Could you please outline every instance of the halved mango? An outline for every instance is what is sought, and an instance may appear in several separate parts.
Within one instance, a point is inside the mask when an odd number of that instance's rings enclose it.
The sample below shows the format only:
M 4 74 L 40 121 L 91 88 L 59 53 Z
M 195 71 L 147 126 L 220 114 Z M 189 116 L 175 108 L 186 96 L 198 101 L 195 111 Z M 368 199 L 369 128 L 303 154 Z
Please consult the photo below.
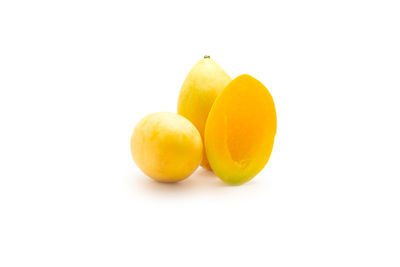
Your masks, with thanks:
M 258 174 L 264 167 L 268 161 L 273 147 L 277 126 L 276 110 L 272 96 L 264 85 L 250 75 L 241 75 L 230 82 L 219 95 L 216 99 L 211 109 L 206 123 L 204 136 L 206 153 L 211 167 L 217 176 L 225 182 L 229 184 L 236 185 L 242 184 L 248 181 Z

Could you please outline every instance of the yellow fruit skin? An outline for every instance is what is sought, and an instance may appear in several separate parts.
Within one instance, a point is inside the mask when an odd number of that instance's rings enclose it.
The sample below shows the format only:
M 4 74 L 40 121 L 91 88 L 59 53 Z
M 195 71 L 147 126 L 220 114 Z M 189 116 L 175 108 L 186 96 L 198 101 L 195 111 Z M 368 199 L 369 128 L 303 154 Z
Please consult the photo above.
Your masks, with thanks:
M 199 61 L 191 70 L 184 81 L 183 85 L 182 85 L 179 97 L 177 110 L 179 114 L 187 118 L 195 125 L 204 141 L 204 130 L 206 121 L 210 110 L 216 98 L 219 94 L 232 79 L 229 76 L 216 62 L 208 57 Z M 200 166 L 210 169 L 204 149 L 203 152 L 203 159 Z
M 160 182 L 177 182 L 186 178 L 196 170 L 201 162 L 203 146 L 200 134 L 190 121 L 183 117 L 177 114 L 166 112 L 159 112 L 148 115 L 139 122 L 135 128 L 131 138 L 131 151 L 133 159 L 139 168 L 148 176 Z
M 211 167 L 215 174 L 225 182 L 232 185 L 240 185 L 250 180 L 262 170 L 268 161 L 273 147 L 277 126 L 277 120 L 275 107 L 273 99 L 266 87 L 260 82 L 249 75 L 241 75 L 233 80 L 221 93 L 216 100 L 209 114 L 205 129 L 205 148 Z

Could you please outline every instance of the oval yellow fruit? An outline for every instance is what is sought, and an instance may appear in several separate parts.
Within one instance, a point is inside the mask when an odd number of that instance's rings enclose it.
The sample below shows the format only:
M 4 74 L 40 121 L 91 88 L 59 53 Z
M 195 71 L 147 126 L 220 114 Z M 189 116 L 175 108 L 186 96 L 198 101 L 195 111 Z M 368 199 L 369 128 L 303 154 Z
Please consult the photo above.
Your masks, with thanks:
M 277 127 L 277 120 L 275 106 L 272 96 L 264 85 L 250 75 L 241 75 L 228 84 L 215 101 L 209 114 L 205 129 L 205 147 L 208 159 L 212 169 L 216 175 L 228 184 L 237 185 L 242 184 L 250 180 L 262 170 L 268 161 L 272 151 Z
M 228 74 L 213 60 L 209 56 L 205 56 L 204 59 L 200 60 L 191 70 L 185 79 L 180 92 L 177 111 L 181 115 L 187 118 L 195 125 L 204 141 L 204 130 L 206 121 L 210 110 L 216 98 L 219 94 L 231 80 Z M 203 159 L 201 163 L 201 167 L 210 168 L 204 149 L 203 150 Z
M 166 112 L 159 112 L 148 115 L 139 122 L 135 128 L 131 138 L 131 151 L 133 159 L 139 168 L 148 176 L 160 182 L 177 182 L 186 178 L 196 170 L 201 162 L 203 146 L 200 134 L 190 121 L 183 117 L 177 114 Z

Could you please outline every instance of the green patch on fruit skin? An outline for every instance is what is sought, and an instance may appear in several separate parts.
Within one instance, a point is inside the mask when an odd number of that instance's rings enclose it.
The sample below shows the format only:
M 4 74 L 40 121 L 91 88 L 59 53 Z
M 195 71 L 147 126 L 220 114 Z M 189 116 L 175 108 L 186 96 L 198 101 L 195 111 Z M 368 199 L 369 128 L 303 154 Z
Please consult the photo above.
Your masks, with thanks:
M 217 172 L 216 174 L 222 181 L 231 186 L 239 186 L 244 184 L 248 182 L 253 179 L 256 175 L 250 176 L 244 178 L 241 176 L 229 175 L 219 175 Z

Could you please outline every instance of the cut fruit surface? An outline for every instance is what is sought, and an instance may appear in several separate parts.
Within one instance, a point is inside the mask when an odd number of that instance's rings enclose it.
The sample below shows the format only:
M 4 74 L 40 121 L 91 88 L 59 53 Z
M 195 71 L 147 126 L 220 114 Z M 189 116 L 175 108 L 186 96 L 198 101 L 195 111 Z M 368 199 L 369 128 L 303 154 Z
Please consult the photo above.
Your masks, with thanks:
M 277 125 L 277 120 L 275 106 L 271 95 L 265 86 L 250 75 L 241 75 L 229 83 L 216 99 L 210 111 L 206 124 L 204 137 L 207 157 L 211 167 L 215 174 L 225 182 L 234 185 L 238 185 L 247 182 L 260 172 L 264 167 L 268 161 L 272 151 Z

